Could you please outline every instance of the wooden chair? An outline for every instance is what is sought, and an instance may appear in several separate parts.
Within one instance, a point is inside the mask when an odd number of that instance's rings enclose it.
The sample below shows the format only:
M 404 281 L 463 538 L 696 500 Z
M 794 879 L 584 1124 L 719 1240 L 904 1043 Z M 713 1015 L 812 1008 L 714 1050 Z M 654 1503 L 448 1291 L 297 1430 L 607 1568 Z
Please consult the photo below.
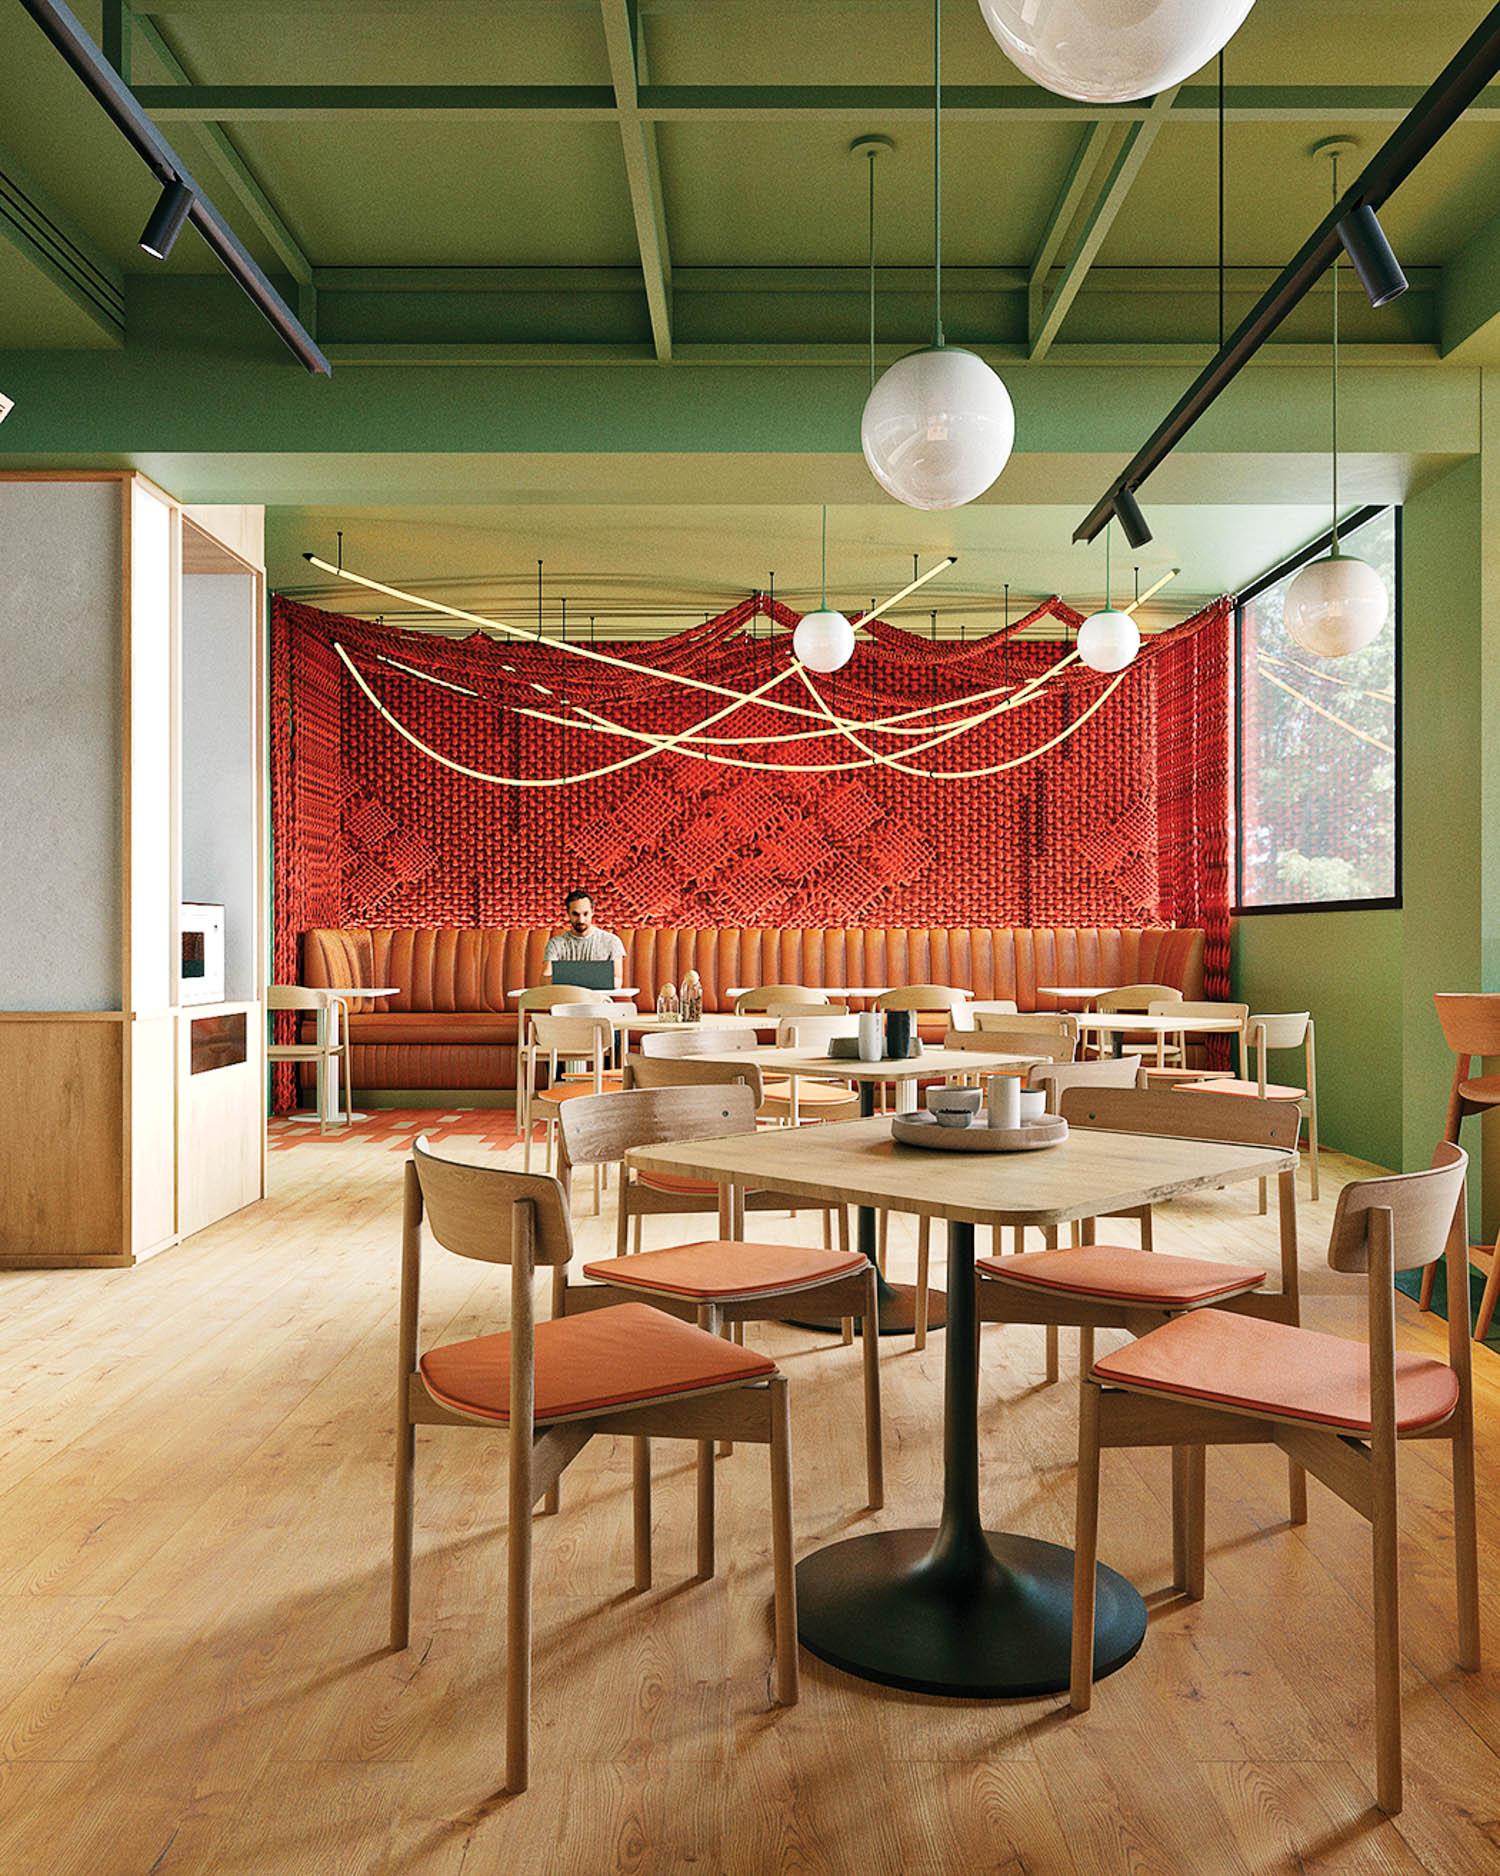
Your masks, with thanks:
M 859 1093 L 846 1083 L 814 1079 L 792 1074 L 766 1082 L 761 1119 L 783 1119 L 792 1127 L 807 1121 L 838 1121 L 859 1118 L 860 1109 Z M 775 1046 L 825 1049 L 832 1039 L 858 1036 L 858 1017 L 845 1012 L 836 1014 L 815 1011 L 779 1016 Z M 779 1093 L 784 1080 L 786 1094 Z
M 730 1439 L 766 1444 L 770 1450 L 777 1701 L 795 1704 L 798 1684 L 787 1383 L 769 1359 L 639 1302 L 539 1324 L 534 1323 L 534 1272 L 550 1266 L 559 1292 L 574 1248 L 562 1187 L 553 1178 L 464 1165 L 436 1158 L 420 1137 L 406 1166 L 398 1362 L 391 1647 L 409 1646 L 417 1425 L 504 1429 L 508 1450 L 506 1789 L 520 1793 L 528 1783 L 531 1639 L 531 1524 L 533 1509 L 596 1432 L 634 1440 L 634 1585 L 641 1592 L 651 1584 L 650 1438 L 692 1439 L 698 1443 L 698 1575 L 713 1576 L 713 1440 Z M 429 1348 L 418 1357 L 423 1219 L 434 1241 L 459 1256 L 510 1266 L 509 1331 Z
M 535 1012 L 550 1012 L 563 1004 L 595 1002 L 600 993 L 583 986 L 549 984 L 524 988 L 517 1000 L 518 1017 L 516 1102 L 517 1124 L 520 1129 L 523 1109 L 523 1077 L 525 1070 L 525 1049 L 530 1037 L 530 1025 Z
M 546 1125 L 546 1169 L 552 1170 L 557 1117 L 564 1103 L 578 1096 L 622 1087 L 622 1075 L 605 1070 L 615 1035 L 610 1017 L 534 1014 L 522 1071 L 523 1105 L 520 1121 L 525 1143 L 524 1169 L 529 1172 L 535 1119 L 540 1118 Z M 565 1061 L 588 1063 L 586 1077 L 560 1077 L 559 1064 Z M 546 1088 L 538 1087 L 538 1069 L 545 1058 L 549 1078 Z M 595 1177 L 595 1211 L 600 1209 L 599 1178 Z
M 1142 983 L 1122 986 L 1101 993 L 1094 1000 L 1096 1012 L 1102 1015 L 1149 1014 L 1152 1002 L 1179 1002 L 1183 1000 L 1181 991 L 1170 985 Z M 1144 1045 L 1125 1041 L 1117 1053 L 1142 1053 Z M 1099 1032 L 1097 1053 L 1102 1055 L 1106 1049 L 1105 1034 Z
M 1249 1017 L 1249 1006 L 1241 1003 L 1184 1000 L 1179 997 L 1171 1000 L 1157 1000 L 1150 1005 L 1147 1013 L 1152 1016 L 1210 1017 L 1222 1021 L 1238 1021 L 1239 1068 L 1240 1078 L 1247 1078 L 1248 1072 L 1245 1026 Z M 1170 1085 L 1181 1085 L 1191 1079 L 1222 1079 L 1226 1072 L 1220 1069 L 1187 1067 L 1188 1031 L 1179 1031 L 1173 1049 L 1179 1066 L 1172 1068 L 1162 1062 L 1146 1068 L 1146 1075 L 1153 1080 L 1170 1081 Z
M 1434 1001 L 1444 1036 L 1456 1059 L 1443 1139 L 1457 1145 L 1463 1118 L 1500 1104 L 1500 1074 L 1474 1076 L 1474 1059 L 1500 1055 L 1500 994 L 1437 994 Z M 1489 1269 L 1474 1326 L 1474 1338 L 1482 1342 L 1488 1334 L 1500 1296 L 1500 1257 L 1496 1247 L 1470 1246 L 1470 1260 Z M 1429 1310 L 1436 1267 L 1431 1264 L 1423 1275 L 1419 1307 Z
M 745 1240 L 743 1196 L 726 1190 L 719 1198 L 719 1237 L 715 1240 L 595 1260 L 582 1267 L 591 1284 L 567 1288 L 563 1311 L 599 1307 L 601 1286 L 610 1286 L 603 1294 L 637 1296 L 719 1333 L 730 1325 L 779 1320 L 792 1312 L 843 1317 L 846 1343 L 852 1340 L 852 1318 L 862 1318 L 865 1425 L 868 1503 L 873 1510 L 884 1504 L 878 1361 L 879 1330 L 875 1267 L 849 1247 L 847 1213 L 840 1207 L 838 1251 Z M 563 1150 L 568 1166 L 612 1164 L 620 1167 L 619 1189 L 625 1190 L 624 1155 L 636 1147 L 754 1132 L 757 1116 L 750 1091 L 741 1085 L 644 1089 L 569 1103 L 560 1118 Z
M 1057 1035 L 1067 1038 L 1076 1045 L 1079 1037 L 1079 1026 L 1076 1016 L 1066 1012 L 1017 1011 L 1000 1011 L 989 1005 L 975 1005 L 974 1012 L 974 1030 L 991 1037 Z M 992 1042 L 989 1046 L 1003 1048 L 1005 1044 Z
M 795 1106 L 803 1119 L 842 1119 L 858 1117 L 858 1098 L 842 1085 L 805 1080 L 794 1096 L 794 1078 L 783 1075 L 766 1076 L 757 1068 L 760 1079 L 759 1117 L 768 1121 L 790 1121 Z M 648 1033 L 640 1038 L 640 1053 L 644 1058 L 686 1060 L 701 1055 L 754 1051 L 761 1043 L 753 1030 L 708 1028 Z
M 1256 1059 L 1255 1078 L 1214 1077 L 1198 1081 L 1188 1092 L 1206 1091 L 1259 1099 L 1297 1101 L 1299 1112 L 1307 1117 L 1309 1140 L 1310 1195 L 1314 1201 L 1319 1196 L 1317 1099 L 1314 1024 L 1309 1011 L 1272 1015 L 1250 1015 L 1244 1037 Z M 1303 1048 L 1305 1057 L 1306 1087 L 1276 1084 L 1267 1081 L 1267 1051 Z M 1263 1215 L 1267 1207 L 1266 1181 L 1261 1181 L 1258 1208 Z
M 1340 1194 L 1327 1253 L 1333 1270 L 1365 1277 L 1368 1339 L 1365 1343 L 1214 1307 L 1181 1316 L 1094 1364 L 1082 1387 L 1075 1564 L 1071 1706 L 1080 1713 L 1090 1706 L 1101 1448 L 1167 1446 L 1188 1457 L 1186 1489 L 1173 1495 L 1174 1541 L 1192 1600 L 1204 1595 L 1204 1450 L 1207 1445 L 1258 1443 L 1277 1445 L 1371 1523 L 1377 1797 L 1380 1810 L 1395 1815 L 1402 1806 L 1397 1451 L 1402 1439 L 1444 1440 L 1451 1445 L 1460 1668 L 1473 1673 L 1480 1666 L 1473 1418 L 1463 1151 L 1444 1141 L 1430 1171 L 1352 1182 Z M 1434 1264 L 1446 1256 L 1449 1309 L 1447 1362 L 1396 1351 L 1394 1336 L 1394 1272 Z
M 644 1217 L 718 1212 L 718 1186 L 710 1182 L 622 1171 L 618 1197 L 617 1250 L 623 1256 L 632 1237 L 636 1254 L 641 1252 Z M 628 1057 L 625 1070 L 625 1090 L 677 1087 L 720 1087 L 741 1083 L 749 1089 L 758 1113 L 764 1103 L 764 1078 L 758 1063 L 728 1064 L 698 1060 L 690 1053 L 661 1055 L 656 1052 Z M 747 1192 L 743 1203 L 751 1211 L 817 1211 L 823 1215 L 823 1247 L 832 1247 L 834 1214 L 844 1208 L 836 1201 L 799 1199 L 792 1203 L 772 1192 Z M 643 1036 L 642 1042 L 681 1041 L 674 1032 Z M 733 1051 L 756 1046 L 752 1032 L 744 1032 L 747 1042 L 727 1044 Z
M 341 1074 L 345 1128 L 353 1124 L 353 1101 L 348 1038 L 348 998 L 329 990 L 292 985 L 269 985 L 266 994 L 267 1012 L 290 1011 L 300 1013 L 311 1012 L 316 1014 L 317 1034 L 314 1042 L 302 1042 L 299 1035 L 290 1043 L 269 1042 L 266 1049 L 267 1063 L 315 1064 L 315 1092 L 320 1134 L 328 1131 L 327 1089 L 330 1075 Z
M 830 1000 L 828 993 L 818 988 L 789 984 L 771 984 L 740 992 L 735 1001 L 735 1014 L 769 1012 L 774 1004 L 784 1003 L 802 1007 L 809 1007 L 828 1004 Z

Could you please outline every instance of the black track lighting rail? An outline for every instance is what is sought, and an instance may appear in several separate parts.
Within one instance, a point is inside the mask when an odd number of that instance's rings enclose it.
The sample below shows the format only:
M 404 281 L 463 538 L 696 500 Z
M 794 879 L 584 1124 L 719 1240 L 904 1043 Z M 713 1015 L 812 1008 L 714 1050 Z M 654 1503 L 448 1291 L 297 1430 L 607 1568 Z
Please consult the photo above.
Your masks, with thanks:
M 57 0 L 20 0 L 24 7 L 164 188 L 179 182 L 193 195 L 188 217 L 216 257 L 308 371 L 328 376 L 331 363 L 187 171 L 184 165 L 71 11 Z
M 1159 466 L 1329 267 L 1341 247 L 1340 222 L 1362 207 L 1378 210 L 1500 71 L 1500 6 L 1495 6 L 1343 196 L 1072 535 L 1074 542 L 1092 542 L 1111 519 L 1120 490 L 1135 491 Z

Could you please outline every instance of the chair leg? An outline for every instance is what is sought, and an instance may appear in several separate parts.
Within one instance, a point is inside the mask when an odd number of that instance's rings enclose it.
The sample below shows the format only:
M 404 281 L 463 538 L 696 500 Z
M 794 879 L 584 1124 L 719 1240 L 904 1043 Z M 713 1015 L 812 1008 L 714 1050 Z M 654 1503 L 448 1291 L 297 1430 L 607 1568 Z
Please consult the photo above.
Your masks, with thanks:
M 1317 1114 L 1315 1100 L 1310 1099 L 1308 1109 L 1309 1163 L 1310 1167 L 1310 1196 L 1315 1202 L 1319 1196 L 1319 1175 L 1318 1171 L 1319 1151 Z
M 925 1348 L 927 1339 L 929 1311 L 931 1219 L 923 1214 L 919 1219 L 915 1292 L 914 1347 L 919 1350 Z
M 877 1234 L 876 1261 L 878 1270 L 882 1276 L 886 1275 L 887 1267 L 889 1212 L 882 1209 L 877 1215 Z
M 1307 1524 L 1308 1519 L 1307 1496 L 1307 1475 L 1305 1469 L 1294 1461 L 1288 1460 L 1289 1522 L 1294 1527 Z
M 529 1496 L 530 1466 L 512 1464 L 509 1489 L 507 1615 L 506 1712 L 507 1765 L 506 1790 L 514 1794 L 526 1790 L 529 1778 L 529 1731 L 531 1678 L 532 1508 Z
M 649 1591 L 652 1583 L 651 1443 L 649 1437 L 637 1436 L 632 1439 L 633 1537 L 634 1585 L 637 1592 Z
M 1081 1388 L 1074 1552 L 1075 1561 L 1072 1624 L 1070 1706 L 1075 1713 L 1088 1711 L 1092 1697 L 1100 1464 L 1099 1430 L 1101 1389 L 1088 1381 Z
M 697 1576 L 703 1580 L 709 1580 L 715 1575 L 715 1508 L 714 1441 L 701 1439 L 697 1445 Z
M 770 1468 L 777 1703 L 785 1706 L 796 1705 L 799 1694 L 799 1669 L 793 1539 L 789 1409 L 786 1377 L 778 1374 L 770 1378 Z
M 1500 1242 L 1497 1242 L 1479 1306 L 1474 1328 L 1474 1339 L 1482 1342 L 1488 1335 L 1500 1296 Z M 1428 1266 L 1428 1272 L 1435 1272 L 1436 1264 Z
M 838 1241 L 840 1253 L 847 1256 L 851 1251 L 849 1217 L 847 1207 L 841 1204 L 837 1207 Z M 854 1317 L 843 1317 L 841 1321 L 841 1341 L 844 1346 L 852 1345 L 854 1337 L 855 1321 Z M 831 1221 L 832 1213 L 825 1213 L 825 1219 Z M 832 1248 L 826 1244 L 824 1248 Z
M 1400 1699 L 1400 1630 L 1396 1483 L 1393 1451 L 1384 1467 L 1377 1461 L 1372 1470 L 1374 1487 L 1372 1595 L 1376 1686 L 1376 1775 L 1378 1808 L 1388 1815 L 1397 1815 L 1402 1807 L 1402 1729 Z
M 1046 1379 L 1049 1384 L 1058 1382 L 1060 1373 L 1059 1350 L 1059 1333 L 1057 1324 L 1048 1324 L 1045 1331 L 1046 1353 Z M 1056 1227 L 1047 1227 L 1044 1234 L 1047 1250 L 1057 1249 L 1057 1234 Z
M 871 1510 L 879 1510 L 884 1504 L 883 1471 L 883 1436 L 881 1414 L 879 1358 L 879 1319 L 876 1272 L 870 1268 L 866 1282 L 866 1305 L 862 1320 L 862 1344 L 868 1503 Z
M 1472 1426 L 1453 1443 L 1454 1532 L 1460 1667 L 1470 1673 L 1478 1670 L 1480 1663 L 1479 1604 L 1477 1546 L 1476 1475 Z
M 1190 1601 L 1201 1601 L 1205 1593 L 1206 1563 L 1206 1448 L 1200 1445 L 1188 1449 L 1186 1464 L 1187 1483 L 1186 1504 L 1187 1573 L 1186 1590 Z
M 403 1422 L 397 1431 L 395 1476 L 393 1552 L 390 1645 L 393 1650 L 404 1650 L 409 1644 L 411 1581 L 413 1557 L 415 1426 L 403 1415 Z

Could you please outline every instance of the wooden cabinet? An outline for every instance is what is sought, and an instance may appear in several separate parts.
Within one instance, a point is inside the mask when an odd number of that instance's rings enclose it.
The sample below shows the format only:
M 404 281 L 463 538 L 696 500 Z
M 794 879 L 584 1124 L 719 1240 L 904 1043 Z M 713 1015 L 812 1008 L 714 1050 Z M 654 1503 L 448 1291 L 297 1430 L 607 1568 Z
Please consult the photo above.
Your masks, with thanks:
M 264 594 L 257 511 L 186 509 L 142 477 L 123 472 L 35 474 L 0 473 L 0 646 L 0 769 L 8 811 L 0 820 L 0 874 L 11 883 L 0 925 L 0 1266 L 121 1265 L 145 1257 L 262 1195 L 264 1156 Z M 179 908 L 184 898 L 226 905 L 225 1001 L 211 1006 L 183 1005 Z M 194 1073 L 193 1028 L 222 1017 L 244 1029 L 239 1059 L 200 1048 Z

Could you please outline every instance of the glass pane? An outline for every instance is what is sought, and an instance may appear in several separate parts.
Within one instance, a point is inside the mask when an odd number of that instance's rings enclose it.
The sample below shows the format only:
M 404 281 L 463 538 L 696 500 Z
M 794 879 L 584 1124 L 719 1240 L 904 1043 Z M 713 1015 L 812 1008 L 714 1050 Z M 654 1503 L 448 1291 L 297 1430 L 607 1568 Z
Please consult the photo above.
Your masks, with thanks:
M 1287 636 L 1282 623 L 1283 598 L 1293 574 L 1262 592 L 1242 607 L 1240 680 L 1241 744 L 1240 904 L 1247 906 L 1277 906 L 1394 898 L 1397 892 L 1395 683 L 1397 630 L 1396 511 L 1388 508 L 1341 544 L 1381 573 L 1392 599 L 1386 625 L 1369 647 L 1346 657 L 1327 660 L 1305 651 Z

